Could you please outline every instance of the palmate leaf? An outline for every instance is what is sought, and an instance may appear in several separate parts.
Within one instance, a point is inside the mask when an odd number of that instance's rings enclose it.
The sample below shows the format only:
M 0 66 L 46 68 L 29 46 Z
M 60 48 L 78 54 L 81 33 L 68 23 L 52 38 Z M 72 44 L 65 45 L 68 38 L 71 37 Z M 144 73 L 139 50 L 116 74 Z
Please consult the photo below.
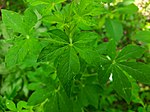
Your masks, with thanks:
M 38 56 L 40 52 L 41 48 L 40 44 L 36 38 L 28 38 L 30 39 L 20 40 L 16 42 L 15 41 L 15 45 L 11 47 L 6 55 L 5 61 L 7 66 L 8 67 L 12 67 L 18 64 L 26 64 L 24 65 L 29 66 L 36 63 Z
M 47 47 L 46 47 L 42 50 L 41 54 L 45 54 L 42 56 L 44 57 L 40 56 L 41 58 L 45 58 L 48 61 L 55 62 L 56 69 L 57 71 L 57 75 L 65 90 L 68 95 L 70 94 L 71 85 L 72 81 L 75 76 L 80 70 L 80 64 L 78 54 L 88 63 L 92 64 L 93 63 L 96 65 L 95 63 L 98 63 L 99 58 L 100 60 L 99 54 L 91 49 L 95 44 L 98 37 L 99 36 L 95 33 L 91 32 L 83 32 L 73 37 L 73 44 L 74 45 L 70 46 L 68 37 L 65 33 L 60 30 L 52 30 L 49 32 L 51 37 L 49 40 L 49 43 Z M 45 55 L 46 52 L 47 55 Z M 90 47 L 89 49 L 87 48 Z
M 99 69 L 99 73 L 98 71 L 99 77 L 99 81 L 101 85 L 107 84 L 106 83 L 109 79 L 111 72 L 113 76 L 113 84 L 114 88 L 118 94 L 124 98 L 128 103 L 130 102 L 131 94 L 131 87 L 132 89 L 131 83 L 128 79 L 129 75 L 130 75 L 137 80 L 143 83 L 149 84 L 150 80 L 149 75 L 150 71 L 149 66 L 146 65 L 141 63 L 133 62 L 125 62 L 129 59 L 135 59 L 141 57 L 145 50 L 145 49 L 139 46 L 131 45 L 129 45 L 123 48 L 118 54 L 116 53 L 114 53 L 115 51 L 115 45 L 112 41 L 104 46 L 105 50 L 106 51 L 98 51 L 101 53 L 109 56 L 110 57 L 109 61 L 108 61 L 100 66 Z M 110 53 L 108 49 L 109 47 L 110 51 Z M 110 50 L 113 48 L 114 50 Z M 116 58 L 111 58 L 114 57 Z M 114 47 L 112 46 L 114 45 Z M 112 52 L 113 51 L 113 54 Z
M 52 30 L 50 31 L 49 32 L 50 36 L 51 36 L 48 40 L 48 46 L 43 49 L 41 53 L 40 58 L 41 59 L 45 61 L 50 61 L 52 63 L 54 62 L 57 72 L 57 75 L 61 83 L 66 91 L 66 92 L 68 95 L 70 94 L 71 86 L 72 81 L 75 75 L 79 72 L 80 68 L 80 64 L 79 59 L 75 50 L 72 46 L 69 46 L 69 39 L 68 37 L 63 31 L 59 30 Z

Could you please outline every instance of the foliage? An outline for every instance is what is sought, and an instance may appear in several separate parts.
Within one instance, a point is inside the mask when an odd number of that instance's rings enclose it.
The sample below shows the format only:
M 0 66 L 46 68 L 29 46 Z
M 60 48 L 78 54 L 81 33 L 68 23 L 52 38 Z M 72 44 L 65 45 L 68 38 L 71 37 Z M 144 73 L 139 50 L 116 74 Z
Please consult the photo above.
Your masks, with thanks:
M 124 1 L 118 3 L 113 0 L 75 0 L 71 1 L 61 0 L 27 0 L 25 4 L 29 5 L 23 13 L 15 12 L 11 10 L 2 9 L 2 25 L 3 29 L 2 33 L 4 37 L 2 42 L 6 47 L 3 54 L 1 61 L 6 72 L 2 73 L 0 97 L 0 109 L 3 111 L 10 111 L 31 112 L 35 111 L 40 112 L 100 112 L 104 111 L 108 112 L 113 111 L 115 112 L 126 111 L 130 112 L 135 111 L 144 112 L 148 111 L 150 107 L 149 104 L 144 102 L 144 100 L 150 101 L 150 98 L 144 99 L 144 98 L 149 96 L 144 94 L 143 98 L 141 98 L 143 94 L 139 95 L 140 89 L 139 91 L 138 82 L 149 86 L 150 84 L 149 44 L 150 42 L 149 37 L 150 31 L 147 29 L 143 29 L 145 19 L 139 22 L 140 15 L 138 15 L 138 7 L 134 5 L 133 0 Z M 118 103 L 120 102 L 128 108 L 119 107 Z M 133 103 L 135 104 L 133 107 L 128 106 Z M 136 108 L 136 103 L 137 104 L 141 105 Z

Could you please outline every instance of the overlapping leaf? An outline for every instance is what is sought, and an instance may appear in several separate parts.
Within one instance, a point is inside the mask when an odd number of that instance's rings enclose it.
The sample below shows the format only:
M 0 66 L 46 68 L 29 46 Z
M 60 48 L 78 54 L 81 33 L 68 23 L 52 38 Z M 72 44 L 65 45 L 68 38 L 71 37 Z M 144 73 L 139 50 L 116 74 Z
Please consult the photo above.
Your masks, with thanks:
M 149 73 L 150 75 L 150 70 L 149 66 L 142 63 L 132 62 L 127 62 L 128 59 L 135 59 L 141 57 L 144 52 L 144 50 L 142 47 L 133 45 L 129 45 L 122 49 L 122 50 L 118 55 L 113 53 L 113 56 L 110 50 L 110 52 L 106 52 L 108 47 L 107 46 L 109 45 L 113 46 L 111 44 L 107 44 L 106 48 L 106 50 L 104 53 L 108 54 L 110 57 L 109 61 L 106 63 L 100 66 L 99 71 L 99 78 L 100 84 L 105 84 L 108 80 L 109 79 L 111 72 L 113 76 L 113 84 L 114 88 L 118 94 L 124 98 L 127 102 L 130 102 L 131 94 L 131 89 L 132 87 L 130 83 L 131 83 L 128 78 L 130 75 L 137 80 L 143 83 L 149 84 L 150 80 Z M 111 56 L 115 57 L 117 58 L 112 58 Z

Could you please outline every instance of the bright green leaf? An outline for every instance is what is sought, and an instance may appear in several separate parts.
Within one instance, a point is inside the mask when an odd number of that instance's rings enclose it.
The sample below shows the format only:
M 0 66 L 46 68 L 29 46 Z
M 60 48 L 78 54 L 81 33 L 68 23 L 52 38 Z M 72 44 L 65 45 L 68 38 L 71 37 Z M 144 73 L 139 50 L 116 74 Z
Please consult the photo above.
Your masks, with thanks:
M 26 108 L 27 106 L 27 102 L 23 101 L 19 101 L 17 104 L 17 109 L 22 110 L 22 108 Z
M 6 100 L 6 106 L 9 110 L 14 111 L 16 111 L 16 106 L 14 102 L 10 100 Z

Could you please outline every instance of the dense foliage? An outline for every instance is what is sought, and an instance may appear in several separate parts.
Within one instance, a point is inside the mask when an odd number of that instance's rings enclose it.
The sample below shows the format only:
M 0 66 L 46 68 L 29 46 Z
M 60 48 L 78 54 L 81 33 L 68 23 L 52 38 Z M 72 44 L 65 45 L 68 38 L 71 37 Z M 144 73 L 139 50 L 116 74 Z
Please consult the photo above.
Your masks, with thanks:
M 18 4 L 13 5 L 8 1 L 5 5 L 6 9 L 1 9 L 2 15 L 1 29 L 0 54 L 0 112 L 81 112 L 136 112 L 150 112 L 150 91 L 149 87 L 150 83 L 150 30 L 149 23 L 146 17 L 138 13 L 138 7 L 134 4 L 134 0 L 126 0 L 119 2 L 112 0 L 34 0 L 18 1 Z

